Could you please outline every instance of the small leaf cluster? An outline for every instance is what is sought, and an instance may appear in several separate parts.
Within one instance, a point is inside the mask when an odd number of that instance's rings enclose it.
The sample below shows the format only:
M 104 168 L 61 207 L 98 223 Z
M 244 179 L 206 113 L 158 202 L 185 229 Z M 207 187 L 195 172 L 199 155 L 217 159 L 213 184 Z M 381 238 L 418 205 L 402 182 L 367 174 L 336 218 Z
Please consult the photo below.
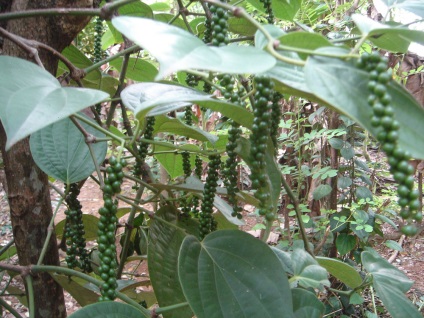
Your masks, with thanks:
M 371 119 L 371 123 L 374 127 L 379 129 L 376 137 L 381 144 L 383 149 L 387 155 L 391 173 L 398 184 L 397 192 L 399 197 L 398 203 L 401 208 L 400 216 L 409 223 L 401 228 L 402 232 L 406 235 L 416 235 L 417 229 L 411 220 L 422 221 L 422 213 L 418 211 L 419 207 L 418 192 L 414 187 L 414 170 L 408 161 L 410 158 L 409 154 L 398 146 L 399 132 L 400 124 L 394 117 L 394 110 L 391 105 L 392 99 L 388 92 L 387 87 L 392 79 L 391 74 L 387 69 L 387 59 L 381 57 L 377 51 L 371 54 L 363 54 L 357 63 L 359 67 L 369 72 L 369 77 L 368 88 L 371 93 L 368 98 L 368 102 L 373 111 L 373 115 Z
M 121 191 L 121 184 L 124 176 L 122 170 L 126 163 L 123 159 L 119 160 L 112 156 L 109 160 L 110 165 L 106 170 L 107 175 L 104 181 L 103 196 L 104 202 L 104 206 L 99 209 L 100 218 L 98 225 L 98 246 L 100 262 L 99 270 L 100 276 L 104 283 L 101 288 L 101 296 L 98 301 L 104 301 L 116 299 L 116 287 L 117 289 L 116 275 L 115 271 L 117 267 L 116 255 L 115 236 L 116 227 L 118 219 L 116 215 L 117 211 L 117 199 L 113 197 Z
M 274 85 L 270 78 L 258 76 L 254 78 L 256 91 L 254 97 L 255 102 L 254 106 L 254 121 L 252 127 L 252 133 L 250 137 L 251 149 L 250 148 L 251 174 L 252 188 L 256 189 L 255 196 L 259 201 L 259 214 L 265 216 L 269 222 L 276 218 L 272 212 L 272 207 L 270 203 L 270 194 L 268 182 L 268 178 L 266 174 L 266 157 L 267 145 L 270 134 L 272 107 L 273 89 Z
M 201 210 L 199 214 L 200 230 L 200 238 L 202 239 L 208 234 L 216 229 L 216 225 L 212 215 L 214 199 L 218 182 L 218 171 L 220 167 L 221 163 L 220 154 L 213 154 L 209 156 L 208 173 L 204 187 L 203 196 L 203 200 L 201 206 Z
M 73 268 L 77 267 L 87 272 L 91 271 L 88 251 L 86 249 L 85 232 L 82 217 L 82 207 L 78 199 L 80 191 L 78 184 L 74 183 L 70 185 L 69 193 L 66 198 L 68 208 L 65 212 L 66 218 L 65 235 L 67 248 L 66 253 L 67 255 L 65 259 L 69 268 Z

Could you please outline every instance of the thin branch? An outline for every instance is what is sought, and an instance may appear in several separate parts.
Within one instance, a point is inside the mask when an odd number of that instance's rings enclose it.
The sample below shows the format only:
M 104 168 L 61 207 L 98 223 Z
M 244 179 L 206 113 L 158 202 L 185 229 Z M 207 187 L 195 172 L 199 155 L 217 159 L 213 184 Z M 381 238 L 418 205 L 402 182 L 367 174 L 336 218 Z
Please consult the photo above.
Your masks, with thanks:
M 0 33 L 3 37 L 8 39 L 16 44 L 28 53 L 29 57 L 33 58 L 40 67 L 44 69 L 44 66 L 39 57 L 37 49 L 34 48 L 27 44 L 25 39 L 17 35 L 13 34 L 9 32 L 3 28 L 0 27 Z
M 16 318 L 23 318 L 15 309 L 4 300 L 1 297 L 0 300 L 0 306 L 5 308 L 8 311 Z
M 99 16 L 103 19 L 108 20 L 110 19 L 114 11 L 121 6 L 134 2 L 138 2 L 140 0 L 120 0 L 108 3 L 101 8 L 56 8 L 38 9 L 21 11 L 17 11 L 0 14 L 0 21 L 5 21 L 14 19 L 29 18 L 40 16 Z
M 305 250 L 312 256 L 314 257 L 314 255 L 309 246 L 309 242 L 306 233 L 302 218 L 302 214 L 299 207 L 299 201 L 298 201 L 284 177 L 284 175 L 281 175 L 281 178 L 284 189 L 285 189 L 287 194 L 292 201 L 296 213 L 296 217 L 298 221 L 299 229 L 304 245 Z

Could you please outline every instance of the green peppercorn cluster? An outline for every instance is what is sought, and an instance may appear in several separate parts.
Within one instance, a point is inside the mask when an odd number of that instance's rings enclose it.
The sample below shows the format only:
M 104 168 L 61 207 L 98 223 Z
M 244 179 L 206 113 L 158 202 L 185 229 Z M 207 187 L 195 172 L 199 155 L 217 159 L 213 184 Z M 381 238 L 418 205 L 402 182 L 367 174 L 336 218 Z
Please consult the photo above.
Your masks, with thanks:
M 282 113 L 281 108 L 279 103 L 283 96 L 279 93 L 278 92 L 274 92 L 272 101 L 271 120 L 270 134 L 274 147 L 275 151 L 274 154 L 277 155 L 278 153 L 278 137 L 279 133 L 278 131 L 280 122 L 282 115 Z
M 102 20 L 98 17 L 97 17 L 95 21 L 95 25 L 94 30 L 95 28 L 94 47 L 94 63 L 96 63 L 102 60 L 103 56 L 101 41 L 104 29 Z
M 229 203 L 233 208 L 232 216 L 241 219 L 243 215 L 241 214 L 242 208 L 238 206 L 238 201 L 236 195 L 239 191 L 238 186 L 237 159 L 237 154 L 235 150 L 237 146 L 237 142 L 240 137 L 241 133 L 241 129 L 237 123 L 231 121 L 231 126 L 228 132 L 228 142 L 226 146 L 226 150 L 228 157 L 225 163 L 225 167 L 223 173 L 225 177 L 225 183 L 227 191 Z
M 104 206 L 99 209 L 100 218 L 98 225 L 98 247 L 100 262 L 99 270 L 100 276 L 104 282 L 101 288 L 101 296 L 98 301 L 114 300 L 116 297 L 116 287 L 117 289 L 116 275 L 115 271 L 117 267 L 116 255 L 115 236 L 117 222 L 118 220 L 116 215 L 117 211 L 117 199 L 113 197 L 121 191 L 121 185 L 124 175 L 122 170 L 126 163 L 123 159 L 119 160 L 112 156 L 109 160 L 110 165 L 106 170 L 106 177 L 104 181 L 103 196 L 104 202 Z
M 272 0 L 260 0 L 260 1 L 263 5 L 266 13 L 267 15 L 267 20 L 269 24 L 273 24 L 274 22 L 274 14 L 272 8 Z
M 270 135 L 272 104 L 273 91 L 274 83 L 267 77 L 257 77 L 254 79 L 256 91 L 254 97 L 254 121 L 252 127 L 252 132 L 250 138 L 251 147 L 250 151 L 251 169 L 251 176 L 252 188 L 256 189 L 255 196 L 259 201 L 259 214 L 265 216 L 268 221 L 274 220 L 275 216 L 272 212 L 272 207 L 270 197 L 270 192 L 266 170 L 266 161 L 265 161 L 268 139 Z
M 213 209 L 213 204 L 217 186 L 218 178 L 218 172 L 221 162 L 219 154 L 213 154 L 209 156 L 208 173 L 204 187 L 203 196 L 203 200 L 201 206 L 201 210 L 199 215 L 200 231 L 200 239 L 202 239 L 216 228 L 216 225 L 212 215 Z
M 195 172 L 194 170 L 195 175 L 199 178 L 199 181 L 201 178 L 203 166 L 203 162 L 200 156 L 196 155 L 195 160 Z M 193 196 L 192 199 L 191 203 L 192 209 L 191 207 L 191 212 L 194 217 L 198 217 L 199 213 L 199 199 L 197 196 Z
M 212 40 L 212 24 L 211 19 L 207 18 L 205 22 L 205 29 L 202 40 L 203 40 L 204 43 L 210 43 Z
M 82 270 L 90 273 L 91 269 L 88 251 L 86 249 L 85 232 L 82 217 L 82 207 L 78 199 L 80 191 L 78 184 L 71 184 L 66 200 L 68 208 L 65 212 L 66 218 L 65 235 L 67 247 L 66 255 L 67 254 L 65 259 L 69 268 L 73 268 L 77 267 L 82 269 Z
M 153 138 L 153 134 L 155 121 L 155 117 L 147 117 L 146 122 L 146 126 L 144 132 L 143 138 L 145 139 L 152 140 Z M 147 158 L 149 143 L 143 142 L 141 142 L 139 146 L 139 150 L 138 151 L 141 161 L 141 163 L 144 163 L 146 156 Z
M 422 214 L 419 210 L 418 190 L 414 190 L 414 169 L 408 162 L 410 156 L 398 146 L 399 132 L 399 122 L 394 117 L 394 111 L 391 105 L 392 99 L 388 91 L 387 87 L 392 78 L 390 71 L 387 71 L 387 59 L 379 55 L 377 51 L 370 54 L 363 54 L 358 61 L 358 67 L 365 70 L 369 73 L 369 77 L 368 88 L 370 92 L 368 99 L 368 103 L 372 107 L 373 113 L 370 124 L 379 130 L 376 137 L 381 144 L 388 158 L 388 162 L 390 166 L 390 170 L 398 184 L 397 192 L 399 197 L 398 203 L 401 208 L 400 216 L 409 223 L 401 228 L 402 232 L 406 235 L 412 235 L 416 234 L 417 230 L 413 220 L 420 222 L 422 219 Z
M 210 9 L 212 16 L 211 23 L 212 29 L 212 40 L 211 44 L 218 47 L 227 45 L 229 43 L 228 34 L 228 14 L 226 10 L 220 7 L 215 6 L 211 4 Z

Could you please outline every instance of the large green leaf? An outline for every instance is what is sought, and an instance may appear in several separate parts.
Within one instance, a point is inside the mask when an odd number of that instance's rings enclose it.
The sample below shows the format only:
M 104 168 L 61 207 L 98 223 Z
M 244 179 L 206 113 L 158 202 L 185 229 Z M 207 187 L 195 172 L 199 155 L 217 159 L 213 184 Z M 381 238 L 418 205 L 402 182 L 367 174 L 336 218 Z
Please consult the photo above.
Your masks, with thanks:
M 351 64 L 337 59 L 314 56 L 308 58 L 305 68 L 305 74 L 306 82 L 310 90 L 317 96 L 327 105 L 346 115 L 357 122 L 369 131 L 375 136 L 378 131 L 371 124 L 372 110 L 367 101 L 368 90 L 367 85 L 369 81 L 369 77 L 368 73 L 358 69 Z M 395 112 L 395 118 L 399 121 L 401 128 L 399 131 L 399 146 L 403 149 L 411 153 L 413 157 L 417 158 L 424 159 L 424 124 L 424 110 L 413 97 L 405 89 L 395 82 L 392 81 L 387 88 L 393 100 L 392 105 Z
M 68 117 L 46 127 L 36 132 L 31 136 L 30 143 L 31 152 L 36 163 L 46 174 L 62 181 L 67 184 L 78 182 L 88 177 L 95 171 L 95 167 L 83 134 Z M 102 163 L 106 155 L 107 147 L 107 142 L 100 142 L 91 144 L 95 156 L 98 163 Z M 89 133 L 98 138 L 104 138 L 104 134 L 100 133 L 94 128 L 86 124 L 81 122 L 81 126 Z
M 228 29 L 230 32 L 239 34 L 243 36 L 253 36 L 257 30 L 256 26 L 255 26 L 248 21 L 247 20 L 233 17 L 228 19 Z
M 322 317 L 325 311 L 324 304 L 317 298 L 315 294 L 307 290 L 298 288 L 292 289 L 294 313 L 294 318 L 318 318 Z
M 288 281 L 279 260 L 270 248 L 265 243 L 242 231 L 230 230 L 220 230 L 209 234 L 201 243 L 194 236 L 187 236 L 184 240 L 180 250 L 178 263 L 180 279 L 184 293 L 191 307 L 198 318 L 242 317 L 257 317 L 259 312 L 261 317 L 293 317 L 292 296 Z
M 253 47 L 232 45 L 217 48 L 208 46 L 198 38 L 186 31 L 168 24 L 148 19 L 129 17 L 115 17 L 112 21 L 113 25 L 126 36 L 137 44 L 149 51 L 160 62 L 160 69 L 157 79 L 160 79 L 174 72 L 182 70 L 198 69 L 236 74 L 264 72 L 274 66 L 276 62 L 275 58 L 263 51 Z M 261 60 L 261 64 L 256 62 Z
M 321 47 L 329 47 L 333 44 L 323 36 L 319 34 L 315 33 L 303 32 L 292 32 L 282 36 L 278 39 L 282 45 L 289 46 L 295 48 L 313 50 L 317 49 Z M 307 59 L 305 58 L 309 55 L 304 53 L 299 53 L 299 56 L 303 59 Z
M 284 20 L 293 21 L 294 18 L 301 7 L 302 3 L 302 0 L 282 0 L 278 1 L 273 1 L 271 2 L 273 11 L 275 16 L 280 19 Z
M 163 132 L 172 134 L 173 135 L 178 135 L 183 136 L 197 140 L 202 141 L 209 141 L 213 146 L 218 139 L 217 136 L 204 131 L 199 128 L 195 126 L 191 126 L 184 123 L 180 120 L 176 118 L 172 118 L 165 116 L 156 116 L 154 128 L 154 132 L 157 133 Z
M 186 302 L 186 299 L 182 291 L 178 276 L 178 260 L 179 250 L 184 238 L 189 234 L 195 234 L 198 228 L 198 223 L 188 218 L 185 223 L 177 220 L 178 210 L 172 206 L 165 206 L 156 212 L 149 229 L 148 258 L 148 267 L 151 280 L 158 302 L 161 307 Z M 184 307 L 179 309 L 164 313 L 164 318 L 185 318 L 183 317 L 191 318 L 193 314 L 189 307 Z
M 119 7 L 118 11 L 121 16 L 125 15 L 130 16 L 145 17 L 152 18 L 153 16 L 153 12 L 150 6 L 140 1 L 136 1 L 138 2 L 133 2 L 120 7 Z
M 419 318 L 423 316 L 419 313 L 416 307 L 404 294 L 406 292 L 410 289 L 413 283 L 406 275 L 383 258 L 374 251 L 370 249 L 361 253 L 362 263 L 367 271 L 373 275 L 373 285 L 377 294 L 393 318 L 402 318 L 404 317 Z
M 127 304 L 116 302 L 108 301 L 106 302 L 101 302 L 94 304 L 89 305 L 78 310 L 76 312 L 69 316 L 69 318 L 131 318 L 137 318 L 144 317 L 148 318 L 149 316 L 146 315 L 132 306 Z
M 336 245 L 338 253 L 343 256 L 344 255 L 351 251 L 356 245 L 356 240 L 355 236 L 347 234 L 348 233 L 341 233 L 337 236 L 336 241 Z
M 327 271 L 322 267 L 319 264 L 314 258 L 303 249 L 298 248 L 294 250 L 291 255 L 292 262 L 293 266 L 294 275 L 290 278 L 290 282 L 295 282 L 304 287 L 309 289 L 309 287 L 322 289 L 324 285 L 325 286 L 330 286 L 327 276 Z
M 410 29 L 401 25 L 391 26 L 386 24 L 382 24 L 367 17 L 360 14 L 355 14 L 351 17 L 364 37 L 365 36 L 378 47 L 394 52 L 399 52 L 406 53 L 411 42 L 424 43 L 424 32 Z
M 420 0 L 389 0 L 390 5 L 391 9 L 395 9 L 396 8 L 405 10 L 410 12 L 421 17 L 423 20 L 424 18 L 424 6 L 422 1 Z
M 136 115 L 137 119 L 142 120 L 146 116 L 155 116 L 165 114 L 191 104 L 195 103 L 199 105 L 221 113 L 221 114 L 234 120 L 243 126 L 249 128 L 253 121 L 253 115 L 246 109 L 237 105 L 213 98 L 212 96 L 187 87 L 160 83 L 141 83 L 132 85 L 124 89 L 121 95 L 122 100 L 125 106 L 132 110 Z
M 0 68 L 2 72 L 0 79 L 0 98 L 2 101 L 2 107 L 0 107 L 0 117 L 7 135 L 6 149 L 9 149 L 13 144 L 35 132 L 45 127 L 85 108 L 106 99 L 109 96 L 103 92 L 91 89 L 68 87 L 62 87 L 55 77 L 46 71 L 34 64 L 24 60 L 8 56 L 0 56 Z
M 329 273 L 338 279 L 352 289 L 356 288 L 362 284 L 362 279 L 358 272 L 351 266 L 337 259 L 322 257 L 315 257 L 320 266 L 324 267 Z
M 153 81 L 158 73 L 158 71 L 155 66 L 151 63 L 144 60 L 140 58 L 129 58 L 128 65 L 126 73 L 126 76 L 134 81 L 143 82 Z M 121 73 L 122 68 L 123 58 L 118 58 L 108 63 L 114 67 Z
M 90 289 L 86 288 L 73 280 L 71 277 L 65 275 L 57 274 L 53 274 L 52 276 L 54 280 L 64 288 L 78 303 L 81 307 L 94 303 L 98 302 L 99 295 Z

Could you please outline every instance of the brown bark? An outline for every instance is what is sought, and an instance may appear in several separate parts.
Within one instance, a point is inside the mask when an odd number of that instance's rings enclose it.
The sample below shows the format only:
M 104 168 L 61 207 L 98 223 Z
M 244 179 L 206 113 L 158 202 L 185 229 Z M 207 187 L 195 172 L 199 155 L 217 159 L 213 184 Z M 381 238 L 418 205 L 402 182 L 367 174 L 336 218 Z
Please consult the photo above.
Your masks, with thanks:
M 2 125 L 0 125 L 0 145 L 5 167 L 12 226 L 20 265 L 36 264 L 47 235 L 48 225 L 52 217 L 52 210 L 47 176 L 37 167 L 33 160 L 30 152 L 28 138 L 14 145 L 9 151 L 5 151 L 6 136 Z M 77 34 L 90 20 L 86 17 L 39 17 L 8 21 L 7 30 L 22 37 L 42 42 L 60 51 L 70 44 Z M 52 278 L 49 274 L 38 274 L 34 276 L 35 317 L 40 318 L 57 318 L 66 317 L 63 290 Z M 86 0 L 44 0 L 40 1 L 20 0 L 14 0 L 10 11 L 16 11 L 41 8 L 68 7 L 92 7 L 92 1 Z M 49 265 L 59 265 L 59 259 L 57 243 L 53 235 L 43 262 Z M 45 67 L 52 74 L 56 73 L 58 62 L 55 57 L 46 52 L 40 51 L 39 56 Z M 28 57 L 16 44 L 5 40 L 3 47 L 3 54 L 27 59 Z M 0 9 L 5 9 L 4 5 Z

